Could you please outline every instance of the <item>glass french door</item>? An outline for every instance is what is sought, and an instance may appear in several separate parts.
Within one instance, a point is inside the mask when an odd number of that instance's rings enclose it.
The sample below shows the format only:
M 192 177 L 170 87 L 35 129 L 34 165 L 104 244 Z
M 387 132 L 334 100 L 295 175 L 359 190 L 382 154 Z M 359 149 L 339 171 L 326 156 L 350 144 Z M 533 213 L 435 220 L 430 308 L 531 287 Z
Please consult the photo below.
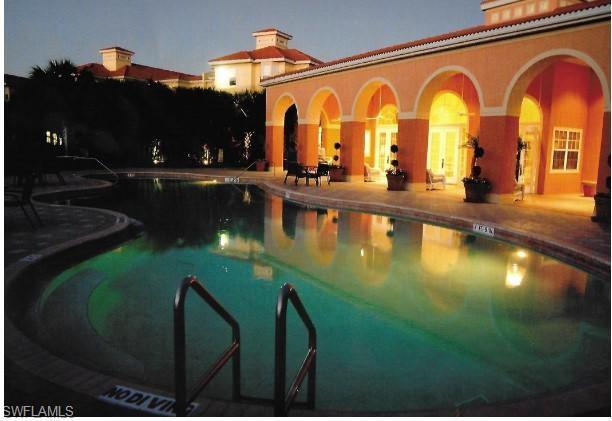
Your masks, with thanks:
M 521 163 L 518 180 L 519 182 L 524 184 L 526 193 L 537 193 L 537 181 L 539 161 L 540 143 L 540 129 L 539 125 L 520 125 L 520 135 L 523 141 L 527 144 L 527 148 L 521 151 L 520 162 Z
M 446 177 L 446 182 L 450 184 L 457 183 L 459 175 L 459 151 L 460 127 L 430 127 L 429 134 L 428 156 L 427 163 L 427 168 L 432 170 L 433 174 L 444 174 Z
M 384 171 L 390 167 L 390 163 L 393 158 L 391 156 L 390 148 L 392 144 L 397 144 L 397 126 L 385 127 L 377 127 L 377 133 L 375 149 L 375 167 Z

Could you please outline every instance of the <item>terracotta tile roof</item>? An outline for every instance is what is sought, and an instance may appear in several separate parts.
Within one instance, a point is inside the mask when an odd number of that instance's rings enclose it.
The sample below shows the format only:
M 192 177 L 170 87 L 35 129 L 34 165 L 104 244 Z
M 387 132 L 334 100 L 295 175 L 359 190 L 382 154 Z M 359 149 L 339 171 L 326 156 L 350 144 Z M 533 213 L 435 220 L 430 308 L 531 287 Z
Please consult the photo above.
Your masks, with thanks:
M 327 67 L 341 63 L 348 62 L 399 50 L 454 38 L 480 32 L 493 30 L 499 28 L 567 13 L 598 7 L 603 5 L 610 4 L 612 0 L 596 0 L 591 2 L 572 5 L 556 9 L 547 13 L 506 21 L 500 23 L 487 25 L 480 25 L 463 29 L 456 31 L 430 37 L 409 42 L 390 46 L 375 50 L 322 63 L 322 64 L 308 68 L 285 73 L 268 78 L 265 80 L 272 80 L 278 77 L 305 72 Z
M 316 64 L 322 64 L 323 62 L 297 49 L 285 49 L 274 46 L 269 46 L 263 48 L 247 51 L 242 51 L 210 60 L 208 62 L 240 60 L 252 60 L 250 61 L 269 59 L 285 59 L 293 61 L 304 61 L 309 60 Z
M 162 80 L 175 79 L 187 81 L 192 81 L 201 80 L 201 76 L 187 74 L 179 72 L 163 69 L 142 65 L 134 63 L 128 66 L 125 66 L 115 71 L 110 71 L 102 65 L 98 63 L 89 63 L 78 67 L 79 71 L 87 69 L 92 72 L 94 76 L 107 78 L 114 77 L 122 77 L 140 80 L 151 80 L 158 81 Z

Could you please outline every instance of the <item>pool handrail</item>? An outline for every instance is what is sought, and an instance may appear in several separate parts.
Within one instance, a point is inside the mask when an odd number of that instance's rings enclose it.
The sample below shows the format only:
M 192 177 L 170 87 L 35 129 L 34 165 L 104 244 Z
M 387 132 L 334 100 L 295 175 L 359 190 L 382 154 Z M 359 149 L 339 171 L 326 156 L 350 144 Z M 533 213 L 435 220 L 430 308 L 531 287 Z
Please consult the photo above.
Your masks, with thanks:
M 174 300 L 174 342 L 175 364 L 175 412 L 177 416 L 185 416 L 188 406 L 205 388 L 231 358 L 233 363 L 232 370 L 232 394 L 234 400 L 239 400 L 241 395 L 240 378 L 240 331 L 239 324 L 231 315 L 193 275 L 189 275 L 182 280 L 177 289 Z M 190 288 L 194 290 L 216 313 L 232 327 L 232 343 L 218 358 L 196 386 L 188 393 L 186 381 L 186 343 L 185 320 L 185 299 Z
M 73 161 L 80 160 L 91 160 L 96 162 L 97 163 L 106 170 L 113 176 L 115 180 L 112 184 L 116 184 L 119 180 L 119 178 L 118 174 L 111 169 L 102 162 L 97 158 L 93 157 L 80 156 L 68 155 L 59 155 L 61 156 L 57 156 L 57 158 L 68 159 L 72 159 Z
M 258 162 L 256 161 L 254 161 L 250 164 L 239 173 L 235 176 L 229 178 L 235 183 L 239 183 L 240 176 L 246 172 L 247 172 L 249 168 L 250 168 Z
M 317 352 L 316 329 L 293 286 L 286 282 L 280 289 L 277 302 L 275 332 L 275 373 L 274 396 L 274 416 L 286 416 L 293 402 L 306 375 L 308 375 L 306 408 L 314 409 L 315 404 L 316 372 L 316 356 Z M 286 325 L 287 305 L 290 300 L 308 331 L 309 342 L 307 354 L 286 395 L 285 394 L 286 370 Z

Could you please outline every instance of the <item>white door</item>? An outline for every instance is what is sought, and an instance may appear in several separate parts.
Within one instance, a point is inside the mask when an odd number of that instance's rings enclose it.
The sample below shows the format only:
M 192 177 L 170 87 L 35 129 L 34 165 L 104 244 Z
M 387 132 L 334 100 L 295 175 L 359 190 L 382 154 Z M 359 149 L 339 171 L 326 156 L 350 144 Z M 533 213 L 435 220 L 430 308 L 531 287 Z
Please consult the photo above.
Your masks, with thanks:
M 522 151 L 520 172 L 518 182 L 524 184 L 526 193 L 537 193 L 537 181 L 539 161 L 540 143 L 540 130 L 539 125 L 521 125 L 520 130 L 520 135 L 523 141 L 527 144 L 527 148 Z
M 429 140 L 428 151 L 427 168 L 431 169 L 434 174 L 444 174 L 446 177 L 446 182 L 450 184 L 457 184 L 459 169 L 459 149 L 460 127 L 431 127 L 429 131 Z
M 383 127 L 385 126 L 377 128 L 377 133 L 375 149 L 375 167 L 383 171 L 389 168 L 391 160 L 397 157 L 391 157 L 390 148 L 392 144 L 397 144 L 397 127 Z

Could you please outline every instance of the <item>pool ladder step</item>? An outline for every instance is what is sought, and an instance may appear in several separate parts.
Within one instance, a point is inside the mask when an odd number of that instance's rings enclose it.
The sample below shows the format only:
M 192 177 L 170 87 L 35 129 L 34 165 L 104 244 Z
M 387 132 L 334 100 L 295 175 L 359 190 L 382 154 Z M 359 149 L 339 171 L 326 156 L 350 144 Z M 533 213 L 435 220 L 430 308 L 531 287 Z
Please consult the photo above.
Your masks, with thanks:
M 241 395 L 240 327 L 236 320 L 195 277 L 190 275 L 186 277 L 179 283 L 174 300 L 174 343 L 175 365 L 175 411 L 177 416 L 185 416 L 190 405 L 229 361 L 232 360 L 232 398 L 236 401 L 246 400 L 261 401 L 263 400 Z M 307 398 L 304 407 L 312 409 L 315 405 L 316 367 L 317 345 L 315 327 L 293 286 L 286 282 L 280 289 L 277 301 L 275 325 L 275 351 L 274 398 L 268 402 L 274 404 L 274 416 L 286 416 L 299 392 L 300 386 L 308 375 Z M 232 328 L 232 342 L 213 364 L 195 387 L 188 392 L 186 382 L 186 343 L 185 320 L 185 302 L 187 294 L 191 288 Z M 309 341 L 307 354 L 287 393 L 285 395 L 286 377 L 286 322 L 287 306 L 290 301 L 308 330 Z

